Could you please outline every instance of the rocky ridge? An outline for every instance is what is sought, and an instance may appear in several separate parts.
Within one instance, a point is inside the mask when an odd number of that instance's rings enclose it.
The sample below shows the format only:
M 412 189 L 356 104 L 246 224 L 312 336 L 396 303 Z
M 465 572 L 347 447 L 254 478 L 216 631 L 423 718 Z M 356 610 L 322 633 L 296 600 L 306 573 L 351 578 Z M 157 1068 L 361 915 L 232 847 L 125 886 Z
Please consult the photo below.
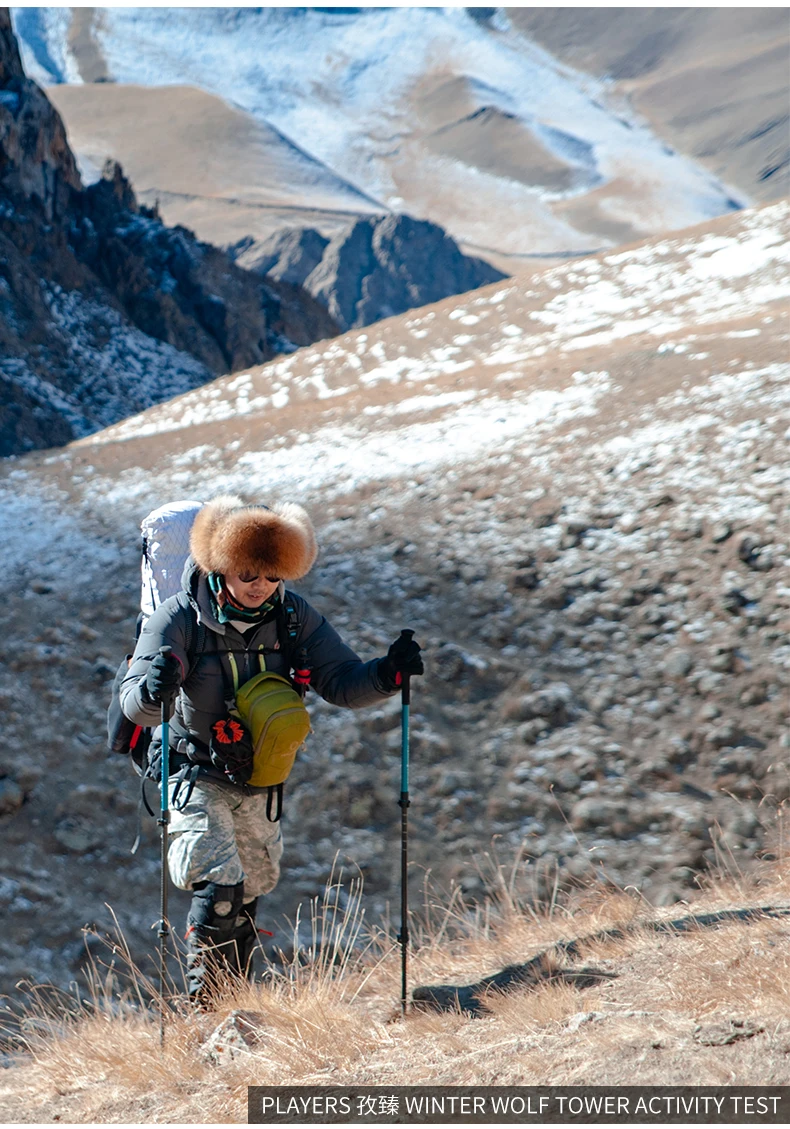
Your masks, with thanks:
M 414 686 L 411 833 L 415 902 L 424 876 L 473 900 L 505 883 L 526 903 L 594 874 L 664 905 L 688 897 L 710 865 L 745 871 L 774 850 L 787 797 L 789 553 L 786 203 L 633 247 L 522 276 L 230 376 L 56 453 L 7 463 L 0 481 L 10 595 L 3 608 L 0 688 L 5 716 L 0 833 L 6 865 L 7 927 L 0 946 L 4 987 L 29 974 L 66 983 L 85 961 L 80 925 L 112 925 L 105 903 L 111 900 L 138 960 L 150 949 L 157 888 L 155 826 L 147 821 L 140 855 L 127 853 L 135 831 L 136 782 L 128 767 L 105 755 L 102 733 L 108 682 L 130 641 L 139 592 L 135 526 L 147 508 L 173 497 L 227 491 L 300 500 L 316 517 L 322 556 L 300 589 L 367 658 L 382 653 L 401 626 L 414 626 L 426 651 L 427 674 Z M 337 850 L 347 868 L 363 871 L 369 914 L 386 915 L 398 892 L 398 702 L 352 715 L 310 699 L 315 732 L 286 789 L 284 880 L 265 904 L 262 923 L 287 948 L 291 932 L 279 917 L 322 890 Z M 185 911 L 185 896 L 174 895 L 174 921 Z
M 132 188 L 116 163 L 109 162 L 99 182 L 84 189 L 60 117 L 39 87 L 25 77 L 7 9 L 0 9 L 0 396 L 3 406 L 0 455 L 62 443 L 245 364 L 253 364 L 336 332 L 336 326 L 319 305 L 296 287 L 265 281 L 233 265 L 225 253 L 198 241 L 186 228 L 165 228 L 155 210 L 139 206 Z
M 285 230 L 261 242 L 246 239 L 232 249 L 238 263 L 258 273 L 302 287 L 322 305 L 343 332 L 500 280 L 506 275 L 482 260 L 462 253 L 455 241 L 438 225 L 406 215 L 397 214 L 359 219 L 329 237 L 312 228 Z
M 36 196 L 47 220 L 62 219 L 70 201 L 70 190 L 80 190 L 82 186 L 74 158 L 68 144 L 62 120 L 40 88 L 25 76 L 16 40 L 6 8 L 0 12 L 0 139 L 2 143 L 3 161 L 0 167 L 0 184 L 5 194 L 27 197 Z

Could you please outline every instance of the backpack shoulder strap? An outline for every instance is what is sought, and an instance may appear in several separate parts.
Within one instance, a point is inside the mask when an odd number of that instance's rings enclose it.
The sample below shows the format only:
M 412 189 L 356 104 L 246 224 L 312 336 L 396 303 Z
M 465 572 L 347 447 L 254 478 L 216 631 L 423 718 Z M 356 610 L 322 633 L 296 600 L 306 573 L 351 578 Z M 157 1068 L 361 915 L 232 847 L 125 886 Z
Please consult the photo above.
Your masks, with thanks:
M 294 686 L 303 699 L 310 684 L 310 670 L 306 647 L 302 646 L 297 652 L 297 639 L 302 626 L 293 593 L 285 590 L 278 618 L 278 630 L 280 644 L 290 668 L 294 670 Z
M 191 655 L 193 644 L 197 631 L 197 614 L 189 601 L 185 608 L 185 650 L 187 655 L 189 668 L 191 669 L 193 662 Z
M 293 593 L 286 590 L 283 595 L 277 618 L 278 637 L 280 645 L 290 666 L 294 665 L 296 642 L 301 625 Z

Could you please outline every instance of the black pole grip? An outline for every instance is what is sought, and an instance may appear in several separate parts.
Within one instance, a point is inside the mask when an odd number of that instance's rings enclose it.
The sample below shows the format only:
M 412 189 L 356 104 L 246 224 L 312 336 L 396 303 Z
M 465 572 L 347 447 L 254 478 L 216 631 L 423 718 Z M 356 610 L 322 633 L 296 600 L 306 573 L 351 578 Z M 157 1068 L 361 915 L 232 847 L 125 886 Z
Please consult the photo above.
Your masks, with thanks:
M 402 674 L 401 695 L 402 704 L 406 705 L 410 705 L 410 675 L 406 674 Z M 409 643 L 414 637 L 415 631 L 411 629 L 401 629 L 400 638 Z

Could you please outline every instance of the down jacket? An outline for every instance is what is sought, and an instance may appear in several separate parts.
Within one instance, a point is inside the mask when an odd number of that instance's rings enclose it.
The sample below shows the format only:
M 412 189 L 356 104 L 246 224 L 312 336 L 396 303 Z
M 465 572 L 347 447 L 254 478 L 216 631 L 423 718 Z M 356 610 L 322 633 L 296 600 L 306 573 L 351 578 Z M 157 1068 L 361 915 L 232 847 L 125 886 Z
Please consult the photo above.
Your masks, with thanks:
M 202 774 L 236 788 L 209 760 L 209 745 L 212 724 L 225 717 L 233 703 L 233 675 L 227 652 L 232 651 L 237 666 L 239 686 L 260 672 L 259 654 L 263 652 L 266 669 L 289 676 L 288 661 L 281 649 L 277 621 L 272 619 L 243 635 L 230 624 L 220 624 L 214 614 L 206 577 L 190 559 L 185 568 L 182 591 L 160 604 L 144 625 L 119 693 L 122 711 L 133 723 L 154 728 L 152 754 L 161 745 L 160 706 L 149 703 L 143 694 L 143 684 L 149 665 L 162 646 L 170 646 L 187 674 L 176 700 L 170 730 L 172 773 L 188 762 L 199 764 Z M 300 623 L 296 639 L 289 646 L 295 655 L 304 647 L 311 672 L 310 687 L 331 704 L 357 709 L 390 698 L 395 691 L 385 691 L 377 677 L 378 659 L 363 662 L 325 619 L 304 598 L 289 592 Z M 190 664 L 186 646 L 187 636 L 196 637 L 195 618 L 206 627 L 203 651 Z M 266 791 L 246 786 L 244 791 Z

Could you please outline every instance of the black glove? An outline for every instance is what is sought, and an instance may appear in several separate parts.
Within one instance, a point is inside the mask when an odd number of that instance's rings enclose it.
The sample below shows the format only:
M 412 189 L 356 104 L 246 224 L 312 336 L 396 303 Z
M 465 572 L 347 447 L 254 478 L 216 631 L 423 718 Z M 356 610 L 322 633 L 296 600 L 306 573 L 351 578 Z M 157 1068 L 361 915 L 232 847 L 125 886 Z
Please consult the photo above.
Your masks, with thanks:
M 182 678 L 182 667 L 178 659 L 172 653 L 164 654 L 159 653 L 152 660 L 144 679 L 144 689 L 150 703 L 160 705 L 164 702 L 171 703 L 180 686 Z
M 379 660 L 377 671 L 378 677 L 385 691 L 391 691 L 402 685 L 403 675 L 423 675 L 424 667 L 420 652 L 421 648 L 413 638 L 402 635 L 390 646 L 387 656 Z
M 214 723 L 211 728 L 211 737 L 209 747 L 210 758 L 213 765 L 224 772 L 230 782 L 240 786 L 248 782 L 252 774 L 254 753 L 251 735 L 244 725 L 237 718 L 229 716 Z

